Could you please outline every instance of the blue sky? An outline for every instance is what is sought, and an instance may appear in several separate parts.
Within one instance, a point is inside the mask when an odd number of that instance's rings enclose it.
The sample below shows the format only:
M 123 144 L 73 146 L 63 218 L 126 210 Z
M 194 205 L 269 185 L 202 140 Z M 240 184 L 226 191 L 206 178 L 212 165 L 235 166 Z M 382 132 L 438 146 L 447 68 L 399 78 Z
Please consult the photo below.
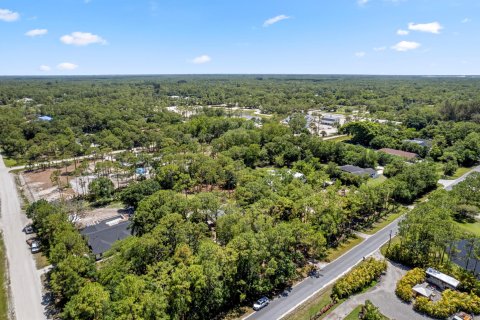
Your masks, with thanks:
M 0 75 L 141 74 L 220 73 L 290 73 L 335 74 L 480 74 L 480 0 L 224 0 L 0 0 Z

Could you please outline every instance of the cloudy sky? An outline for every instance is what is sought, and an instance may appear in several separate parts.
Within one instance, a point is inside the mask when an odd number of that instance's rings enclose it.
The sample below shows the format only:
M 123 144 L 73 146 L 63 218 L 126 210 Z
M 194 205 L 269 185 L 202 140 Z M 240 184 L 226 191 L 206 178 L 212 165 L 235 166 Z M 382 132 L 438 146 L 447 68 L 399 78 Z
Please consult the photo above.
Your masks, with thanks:
M 109 74 L 241 73 L 373 74 L 480 74 L 480 0 L 474 0 L 196 0 L 0 0 L 0 75 Z

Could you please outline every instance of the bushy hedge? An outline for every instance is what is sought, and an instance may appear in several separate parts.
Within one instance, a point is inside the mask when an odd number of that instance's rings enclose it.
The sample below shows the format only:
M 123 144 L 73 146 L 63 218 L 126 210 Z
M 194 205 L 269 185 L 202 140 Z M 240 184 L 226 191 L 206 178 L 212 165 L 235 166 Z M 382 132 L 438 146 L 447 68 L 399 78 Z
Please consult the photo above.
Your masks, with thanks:
M 472 314 L 480 314 L 480 297 L 474 295 L 448 289 L 442 292 L 442 297 L 438 302 L 433 302 L 424 297 L 417 298 L 414 305 L 415 310 L 419 312 L 424 313 L 432 317 L 442 319 L 447 318 L 457 312 L 462 311 Z
M 368 258 L 356 267 L 346 275 L 337 281 L 334 286 L 332 292 L 332 297 L 338 299 L 344 298 L 348 297 L 353 294 L 360 291 L 367 286 L 371 284 L 374 280 L 379 278 L 382 273 L 386 270 L 387 266 L 385 260 L 377 260 L 373 258 Z
M 420 268 L 416 268 L 407 272 L 403 278 L 398 281 L 395 292 L 397 296 L 401 299 L 406 302 L 410 302 L 414 297 L 412 288 L 417 284 L 421 283 L 425 281 L 426 274 L 424 270 Z

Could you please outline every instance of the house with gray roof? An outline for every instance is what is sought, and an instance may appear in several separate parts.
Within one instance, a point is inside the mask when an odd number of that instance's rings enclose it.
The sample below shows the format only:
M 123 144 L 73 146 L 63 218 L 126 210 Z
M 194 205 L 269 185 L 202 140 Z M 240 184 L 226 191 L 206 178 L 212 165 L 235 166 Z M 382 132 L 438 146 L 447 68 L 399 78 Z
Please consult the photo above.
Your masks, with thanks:
M 371 178 L 375 178 L 379 177 L 377 171 L 371 168 L 362 168 L 357 166 L 349 165 L 346 165 L 338 167 L 344 172 L 346 172 L 354 175 L 363 176 L 365 175 L 370 177 Z
M 88 226 L 79 232 L 85 237 L 92 252 L 95 256 L 97 260 L 100 260 L 105 252 L 109 250 L 115 242 L 131 236 L 131 231 L 130 229 L 131 221 L 121 216 L 117 216 L 109 219 L 104 220 L 97 224 Z

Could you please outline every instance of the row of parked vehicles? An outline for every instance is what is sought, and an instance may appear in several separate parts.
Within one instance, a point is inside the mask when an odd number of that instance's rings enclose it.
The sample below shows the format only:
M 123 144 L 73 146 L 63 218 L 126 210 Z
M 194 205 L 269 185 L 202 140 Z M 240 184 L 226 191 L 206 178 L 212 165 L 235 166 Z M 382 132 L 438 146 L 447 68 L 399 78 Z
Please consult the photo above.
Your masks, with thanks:
M 34 254 L 40 252 L 41 248 L 40 243 L 35 237 L 34 237 L 27 239 L 27 243 L 30 247 L 31 253 Z M 30 234 L 34 234 L 36 230 L 34 228 L 30 223 L 29 225 L 25 226 L 24 229 L 25 234 L 29 235 Z

